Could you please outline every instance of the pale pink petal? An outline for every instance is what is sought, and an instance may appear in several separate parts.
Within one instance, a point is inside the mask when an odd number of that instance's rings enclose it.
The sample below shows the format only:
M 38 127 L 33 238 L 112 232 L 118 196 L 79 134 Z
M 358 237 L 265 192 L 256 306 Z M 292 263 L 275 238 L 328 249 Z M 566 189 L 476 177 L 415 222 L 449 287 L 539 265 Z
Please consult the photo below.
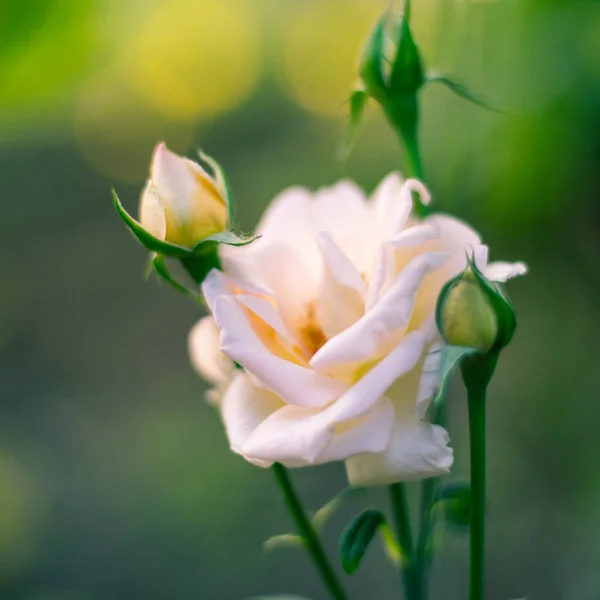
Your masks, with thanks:
M 139 209 L 139 221 L 143 228 L 160 240 L 164 240 L 166 235 L 166 229 L 167 231 L 165 212 L 159 197 L 152 185 L 151 181 L 148 181 L 141 195 Z
M 253 329 L 240 304 L 231 296 L 220 296 L 214 301 L 212 310 L 215 321 L 221 332 L 220 339 L 221 350 L 232 359 L 244 367 L 275 393 L 289 403 L 297 406 L 312 407 L 322 406 L 334 400 L 347 388 L 347 384 L 290 361 L 289 357 L 283 358 L 275 353 L 272 348 L 267 348 Z
M 208 381 L 214 384 L 225 383 L 231 378 L 234 367 L 232 361 L 222 353 L 219 347 L 219 331 L 216 326 L 212 317 L 208 316 L 199 320 L 190 332 L 188 340 L 188 346 L 192 364 L 198 373 Z
M 401 481 L 415 480 L 435 476 L 448 472 L 453 462 L 453 451 L 448 445 L 449 437 L 444 428 L 421 421 L 404 419 L 395 421 L 393 432 L 387 447 L 382 453 L 364 454 L 350 458 L 346 462 L 346 471 L 351 485 L 381 485 Z
M 327 338 L 331 338 L 345 329 L 360 318 L 364 313 L 364 302 L 363 298 L 366 288 L 364 281 L 354 266 L 334 241 L 328 233 L 318 233 L 317 238 L 317 244 L 322 254 L 324 266 L 316 300 L 316 313 L 317 321 Z
M 368 371 L 331 406 L 326 409 L 333 415 L 336 422 L 346 421 L 363 415 L 365 411 L 370 410 L 374 403 L 388 391 L 396 381 L 411 373 L 418 363 L 423 353 L 426 341 L 424 334 L 420 331 L 414 331 L 407 334 L 398 345 L 394 348 L 379 362 Z M 412 400 L 416 410 L 416 394 L 412 393 Z
M 281 316 L 289 328 L 306 313 L 307 306 L 315 297 L 319 279 L 321 260 L 315 242 L 311 240 L 318 258 L 314 259 L 318 266 L 311 269 L 305 259 L 302 246 L 296 247 L 284 242 L 271 242 L 267 239 L 261 238 L 247 246 L 237 248 L 221 246 L 220 255 L 225 272 L 240 282 L 250 282 L 255 286 L 261 287 L 277 299 Z
M 382 181 L 374 192 L 372 200 L 376 215 L 376 220 L 378 225 L 380 241 L 388 240 L 392 238 L 401 231 L 408 219 L 412 210 L 412 199 L 410 193 L 406 193 L 405 183 L 398 173 L 391 173 Z
M 527 265 L 522 262 L 517 262 L 513 263 L 496 261 L 487 265 L 484 271 L 485 277 L 492 281 L 503 282 L 515 277 L 524 275 L 527 273 L 528 269 Z
M 151 167 L 151 180 L 163 203 L 167 204 L 172 215 L 180 221 L 185 222 L 191 209 L 191 201 L 197 189 L 198 184 L 195 175 L 188 165 L 189 161 L 168 150 L 165 144 L 161 143 L 156 147 Z
M 239 372 L 224 394 L 221 407 L 222 418 L 224 422 L 231 449 L 238 454 L 243 454 L 243 448 L 245 443 L 259 425 L 270 415 L 285 405 L 277 396 L 266 390 L 260 389 L 253 385 L 249 377 L 244 372 Z
M 362 417 L 347 425 L 343 425 L 339 429 L 331 411 L 319 411 L 291 406 L 286 406 L 275 412 L 260 424 L 244 444 L 243 455 L 264 461 L 280 462 L 289 467 L 297 467 L 318 464 L 334 460 L 340 460 L 361 452 L 378 451 L 386 445 L 393 421 L 393 408 L 389 400 L 382 398 L 368 411 Z
M 425 243 L 438 237 L 440 231 L 432 224 L 419 224 L 403 231 L 396 235 L 388 242 L 381 244 L 366 298 L 366 310 L 370 309 L 375 303 L 379 301 L 392 284 L 396 276 L 396 250 L 403 249 L 413 249 Z
M 369 207 L 364 192 L 353 182 L 349 180 L 342 180 L 332 186 L 319 189 L 314 196 L 314 233 L 321 231 L 327 231 L 332 233 L 334 237 L 351 232 L 356 232 L 357 223 L 364 223 L 369 211 Z
M 391 344 L 403 333 L 411 317 L 417 293 L 422 280 L 427 274 L 441 266 L 447 260 L 447 254 L 438 252 L 422 253 L 411 261 L 399 275 L 392 286 L 380 301 L 359 320 L 350 327 L 328 341 L 313 357 L 310 362 L 312 367 L 323 372 L 337 372 L 340 365 L 353 364 L 376 358 L 389 349 Z

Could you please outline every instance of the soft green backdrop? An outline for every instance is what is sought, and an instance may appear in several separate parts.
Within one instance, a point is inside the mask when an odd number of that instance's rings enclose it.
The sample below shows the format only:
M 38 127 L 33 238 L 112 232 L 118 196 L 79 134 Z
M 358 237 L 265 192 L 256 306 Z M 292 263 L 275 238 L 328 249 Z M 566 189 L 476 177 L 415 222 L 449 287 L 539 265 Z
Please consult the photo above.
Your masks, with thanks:
M 109 189 L 115 185 L 126 206 L 134 212 L 154 144 L 161 139 L 177 151 L 190 153 L 197 144 L 223 163 L 231 177 L 244 230 L 251 230 L 270 198 L 292 183 L 318 187 L 349 175 L 369 190 L 389 171 L 402 166 L 402 155 L 374 106 L 361 130 L 355 151 L 346 165 L 336 159 L 344 117 L 343 102 L 353 82 L 360 43 L 387 0 L 0 0 L 0 477 L 0 595 L 7 600 L 236 600 L 269 592 L 297 592 L 317 600 L 325 597 L 306 555 L 296 550 L 262 553 L 262 540 L 291 526 L 268 472 L 251 466 L 229 452 L 217 414 L 203 402 L 204 384 L 191 372 L 186 353 L 186 333 L 200 315 L 197 308 L 170 290 L 142 280 L 146 257 L 114 213 Z M 600 180 L 600 6 L 597 1 L 521 0 L 414 0 L 414 27 L 428 65 L 462 80 L 494 102 L 517 109 L 518 117 L 485 112 L 434 86 L 424 91 L 422 139 L 426 173 L 437 206 L 474 222 L 490 244 L 494 258 L 528 261 L 531 275 L 509 285 L 521 321 L 517 336 L 502 358 L 489 400 L 489 599 L 596 600 L 600 595 L 600 434 L 598 385 Z M 466 537 L 448 534 L 433 570 L 432 599 L 461 600 L 466 596 Z M 355 600 L 399 598 L 396 576 L 376 543 L 355 578 L 346 580 Z M 308 505 L 317 508 L 345 485 L 342 467 L 332 465 L 293 473 Z M 464 398 L 457 382 L 450 402 L 450 428 L 457 455 L 455 477 L 467 474 Z M 341 526 L 358 508 L 386 498 L 376 490 L 348 505 L 326 528 L 326 541 L 333 555 Z

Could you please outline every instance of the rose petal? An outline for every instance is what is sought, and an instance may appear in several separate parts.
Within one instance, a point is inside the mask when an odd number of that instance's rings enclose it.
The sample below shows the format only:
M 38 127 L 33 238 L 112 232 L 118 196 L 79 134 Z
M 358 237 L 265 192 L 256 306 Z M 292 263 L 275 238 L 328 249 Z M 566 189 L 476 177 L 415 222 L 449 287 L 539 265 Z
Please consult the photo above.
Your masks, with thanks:
M 346 460 L 346 469 L 349 482 L 353 485 L 379 485 L 402 481 L 415 480 L 434 476 L 448 472 L 453 462 L 453 451 L 448 445 L 449 441 L 448 433 L 441 427 L 416 420 L 396 420 L 387 449 L 380 453 L 358 455 Z
M 251 326 L 239 303 L 232 296 L 220 296 L 213 302 L 213 314 L 215 321 L 221 332 L 220 341 L 221 350 L 232 359 L 244 367 L 275 393 L 291 404 L 298 406 L 322 406 L 332 401 L 347 389 L 347 385 L 341 381 L 318 373 L 310 369 L 290 361 L 290 356 L 283 357 L 273 352 L 273 348 L 267 348 Z M 282 354 L 286 350 L 281 348 Z
M 364 313 L 364 303 L 363 298 L 366 288 L 363 280 L 355 267 L 334 241 L 329 234 L 321 233 L 317 235 L 317 244 L 322 254 L 324 264 L 316 300 L 316 313 L 317 321 L 326 337 L 330 338 L 336 335 L 358 320 Z
M 188 346 L 192 364 L 198 373 L 208 381 L 214 384 L 223 383 L 229 381 L 233 372 L 234 367 L 232 361 L 221 352 L 219 348 L 219 332 L 212 317 L 208 316 L 199 320 L 189 333 L 188 342 Z
M 139 214 L 139 221 L 143 228 L 160 240 L 165 240 L 167 227 L 164 209 L 158 195 L 152 186 L 151 181 L 148 181 L 143 191 L 140 199 Z
M 381 300 L 357 322 L 327 342 L 313 357 L 310 362 L 312 367 L 323 372 L 339 372 L 339 365 L 355 364 L 368 359 L 375 359 L 388 349 L 390 344 L 402 334 L 410 320 L 419 286 L 426 274 L 440 267 L 448 257 L 445 253 L 431 252 L 418 255 L 398 276 L 395 282 Z
M 279 462 L 289 467 L 296 467 L 319 464 L 333 460 L 339 460 L 366 451 L 365 448 L 379 448 L 385 445 L 387 437 L 384 431 L 391 431 L 390 425 L 393 421 L 393 408 L 390 401 L 383 398 L 360 419 L 336 433 L 336 423 L 330 412 L 289 406 L 285 406 L 271 415 L 260 424 L 248 439 L 243 448 L 244 454 L 257 460 Z
M 439 236 L 439 230 L 432 224 L 420 224 L 405 230 L 396 235 L 388 242 L 383 243 L 380 247 L 377 259 L 374 268 L 366 298 L 366 310 L 370 309 L 384 294 L 392 284 L 397 274 L 396 261 L 396 250 L 401 249 L 415 248 Z
M 515 277 L 524 275 L 527 273 L 528 269 L 527 265 L 522 262 L 511 263 L 507 262 L 496 261 L 487 265 L 484 271 L 485 277 L 492 281 L 504 282 Z
M 277 396 L 268 391 L 255 387 L 245 373 L 239 372 L 223 396 L 221 411 L 231 449 L 235 452 L 243 455 L 243 447 L 247 440 L 258 426 L 270 415 L 285 405 Z M 264 463 L 259 466 L 269 466 Z

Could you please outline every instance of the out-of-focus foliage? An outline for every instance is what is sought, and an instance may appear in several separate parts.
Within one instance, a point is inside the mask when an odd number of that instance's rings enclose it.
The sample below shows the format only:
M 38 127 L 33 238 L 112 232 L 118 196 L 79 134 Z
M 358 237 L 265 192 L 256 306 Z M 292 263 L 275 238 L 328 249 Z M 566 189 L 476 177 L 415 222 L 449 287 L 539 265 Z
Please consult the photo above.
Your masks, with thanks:
M 204 384 L 192 373 L 186 354 L 186 333 L 201 313 L 197 306 L 168 288 L 142 281 L 147 257 L 115 216 L 109 188 L 116 186 L 127 210 L 134 214 L 155 142 L 163 140 L 177 153 L 199 146 L 221 161 L 231 179 L 243 231 L 250 232 L 269 199 L 293 183 L 317 187 L 348 175 L 370 190 L 386 172 L 402 167 L 403 156 L 375 106 L 369 105 L 351 157 L 345 164 L 336 159 L 362 41 L 388 2 L 369 0 L 3 0 L 0 4 L 0 172 L 2 215 L 0 264 L 0 595 L 8 600 L 201 599 L 230 600 L 289 590 L 313 599 L 323 595 L 306 555 L 294 548 L 262 554 L 263 539 L 291 528 L 268 472 L 250 466 L 228 451 L 217 413 L 203 401 Z M 600 455 L 595 349 L 600 328 L 598 298 L 600 115 L 600 5 L 594 0 L 414 0 L 413 27 L 426 67 L 462 82 L 494 104 L 510 107 L 518 116 L 507 117 L 472 106 L 439 85 L 423 90 L 421 145 L 435 207 L 468 219 L 481 231 L 496 257 L 527 260 L 532 273 L 509 287 L 520 320 L 515 338 L 503 355 L 489 393 L 489 589 L 494 598 L 597 599 L 600 589 L 597 560 L 600 532 L 600 489 L 594 472 Z M 432 598 L 465 598 L 466 541 L 449 534 L 433 573 Z M 386 565 L 380 544 L 373 544 L 352 581 L 353 598 L 396 598 L 396 573 Z M 345 485 L 342 469 L 335 465 L 293 473 L 309 506 L 320 507 Z M 465 410 L 461 392 L 450 395 L 450 428 L 457 456 L 456 477 L 467 474 Z M 323 528 L 332 554 L 344 522 L 382 497 L 373 490 L 343 506 Z

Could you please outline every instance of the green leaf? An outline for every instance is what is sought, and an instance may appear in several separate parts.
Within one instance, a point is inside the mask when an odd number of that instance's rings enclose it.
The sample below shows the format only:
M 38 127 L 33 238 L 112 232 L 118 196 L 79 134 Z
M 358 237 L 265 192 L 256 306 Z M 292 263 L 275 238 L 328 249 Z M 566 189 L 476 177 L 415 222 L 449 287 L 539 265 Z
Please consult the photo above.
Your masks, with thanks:
M 470 91 L 466 86 L 447 77 L 436 75 L 431 75 L 426 78 L 426 83 L 439 83 L 445 86 L 462 98 L 482 108 L 505 115 L 515 115 L 515 112 L 496 106 L 479 96 Z
M 152 260 L 152 267 L 159 277 L 166 282 L 177 291 L 191 298 L 195 301 L 204 304 L 204 300 L 201 294 L 189 289 L 174 279 L 168 269 L 163 255 L 155 255 Z
M 367 489 L 360 487 L 349 487 L 344 489 L 315 513 L 312 519 L 313 525 L 317 531 L 321 531 L 325 524 L 342 505 L 347 500 L 352 497 L 365 493 Z
M 196 245 L 193 250 L 193 254 L 197 254 L 205 248 L 207 243 L 223 244 L 233 246 L 245 246 L 257 240 L 261 236 L 255 236 L 243 238 L 240 237 L 232 231 L 226 231 L 217 233 L 207 237 Z
M 439 506 L 443 511 L 447 523 L 452 526 L 460 530 L 468 528 L 470 521 L 470 485 L 468 481 L 446 482 L 439 486 L 436 496 L 435 503 L 436 508 Z
M 210 166 L 216 179 L 217 183 L 225 197 L 227 203 L 228 213 L 229 227 L 233 226 L 235 214 L 235 209 L 233 199 L 232 190 L 225 172 L 221 165 L 214 159 L 200 150 L 199 148 L 197 151 L 201 160 Z
M 402 18 L 397 25 L 395 33 L 395 42 L 397 46 L 397 52 L 392 64 L 389 82 L 389 87 L 391 94 L 395 95 L 413 94 L 421 88 L 425 81 L 425 77 L 422 62 L 419 51 L 411 32 L 408 22 L 406 18 Z
M 118 214 L 141 244 L 150 251 L 167 256 L 181 258 L 192 256 L 192 250 L 160 240 L 147 231 L 143 226 L 126 212 L 121 203 L 114 189 L 112 190 L 115 207 Z
M 287 547 L 297 547 L 305 545 L 304 539 L 300 535 L 289 533 L 287 534 L 283 534 L 272 536 L 263 542 L 263 549 L 266 551 L 272 551 Z
M 385 92 L 387 86 L 383 67 L 385 58 L 385 46 L 388 21 L 390 17 L 390 13 L 386 12 L 377 22 L 369 36 L 364 48 L 359 68 L 360 76 L 365 85 L 367 92 L 378 100 Z
M 380 531 L 382 535 L 382 539 L 384 550 L 389 560 L 395 565 L 401 564 L 406 558 L 403 554 L 401 549 L 392 531 L 387 522 L 383 522 L 380 527 Z
M 340 541 L 340 553 L 342 565 L 345 572 L 351 574 L 356 571 L 369 545 L 380 527 L 385 521 L 385 517 L 381 511 L 374 509 L 368 509 L 356 516 L 348 525 L 343 532 Z
M 439 371 L 439 382 L 437 391 L 434 398 L 431 403 L 431 410 L 435 412 L 444 400 L 452 375 L 465 357 L 475 354 L 480 354 L 479 350 L 472 348 L 457 346 L 446 345 L 438 351 L 442 353 Z
M 345 160 L 348 156 L 354 144 L 360 121 L 368 102 L 369 97 L 365 90 L 361 89 L 356 89 L 351 95 L 348 101 L 350 108 L 348 121 L 346 131 L 345 139 L 341 149 L 341 158 Z

